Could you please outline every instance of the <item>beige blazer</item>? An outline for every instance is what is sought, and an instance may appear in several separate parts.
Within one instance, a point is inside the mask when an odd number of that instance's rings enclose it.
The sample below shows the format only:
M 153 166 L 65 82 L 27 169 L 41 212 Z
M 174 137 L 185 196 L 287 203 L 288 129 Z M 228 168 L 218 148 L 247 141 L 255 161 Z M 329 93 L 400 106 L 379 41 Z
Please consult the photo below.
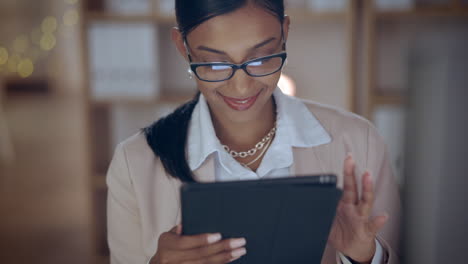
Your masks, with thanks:
M 143 134 L 138 133 L 118 145 L 107 174 L 108 196 L 108 240 L 111 253 L 111 263 L 117 264 L 124 263 L 138 264 L 145 263 L 156 253 L 159 235 L 181 222 L 179 190 L 181 182 L 167 175 L 160 161 L 149 147 Z M 305 102 L 309 109 L 331 136 L 332 142 L 309 148 L 293 148 L 294 162 L 291 169 L 291 175 L 300 175 L 324 173 L 335 173 L 338 177 L 338 185 L 341 189 L 343 182 L 343 165 L 346 154 L 351 151 L 357 164 L 356 168 L 360 191 L 361 175 L 367 169 L 371 172 L 375 186 L 374 214 L 388 213 L 390 217 L 383 229 L 378 235 L 378 239 L 384 250 L 384 263 L 399 263 L 398 254 L 398 244 L 400 227 L 400 204 L 398 188 L 393 175 L 384 143 L 374 127 L 365 119 L 350 113 L 312 102 Z M 215 181 L 214 160 L 211 155 L 195 173 L 196 180 L 203 182 Z M 335 249 L 327 245 L 321 264 L 340 263 Z

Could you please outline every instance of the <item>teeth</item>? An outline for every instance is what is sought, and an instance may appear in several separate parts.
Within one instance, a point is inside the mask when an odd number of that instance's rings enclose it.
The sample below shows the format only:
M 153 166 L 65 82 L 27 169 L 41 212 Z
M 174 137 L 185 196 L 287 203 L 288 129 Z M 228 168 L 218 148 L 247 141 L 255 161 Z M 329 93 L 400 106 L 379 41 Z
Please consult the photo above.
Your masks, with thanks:
M 248 102 L 249 101 L 247 98 L 246 100 L 240 101 L 238 101 L 239 103 L 244 104 Z

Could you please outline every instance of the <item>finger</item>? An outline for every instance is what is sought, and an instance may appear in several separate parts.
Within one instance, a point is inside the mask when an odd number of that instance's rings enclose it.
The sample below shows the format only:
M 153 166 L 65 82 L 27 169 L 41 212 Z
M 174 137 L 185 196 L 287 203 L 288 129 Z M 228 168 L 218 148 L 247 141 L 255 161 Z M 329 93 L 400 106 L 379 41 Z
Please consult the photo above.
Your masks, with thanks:
M 196 260 L 183 262 L 183 263 L 190 264 L 220 264 L 229 263 L 245 255 L 247 252 L 245 248 L 239 248 L 232 251 L 225 251 L 212 256 L 208 257 L 201 258 Z
M 179 259 L 176 260 L 181 261 L 195 259 L 202 257 L 207 257 L 221 253 L 226 251 L 228 252 L 245 246 L 246 242 L 245 238 L 234 238 L 232 239 L 226 239 L 211 245 L 203 247 L 185 251 Z
M 205 234 L 193 235 L 188 235 L 184 236 L 173 234 L 171 232 L 171 236 L 168 236 L 166 243 L 167 243 L 169 249 L 178 250 L 185 250 L 197 248 L 215 243 L 223 239 L 220 233 Z
M 374 217 L 370 222 L 368 226 L 369 230 L 372 234 L 376 234 L 385 224 L 388 220 L 389 217 L 387 213 L 384 214 L 379 216 Z
M 359 212 L 361 216 L 366 216 L 370 215 L 373 206 L 374 200 L 374 195 L 373 184 L 372 179 L 370 173 L 367 171 L 363 174 L 362 179 L 362 195 L 361 199 L 359 203 Z
M 355 179 L 355 162 L 353 158 L 351 153 L 349 153 L 346 158 L 344 164 L 344 172 L 343 170 L 344 177 L 344 181 L 343 196 L 342 201 L 345 203 L 357 203 L 357 198 L 358 196 L 357 191 L 357 187 Z

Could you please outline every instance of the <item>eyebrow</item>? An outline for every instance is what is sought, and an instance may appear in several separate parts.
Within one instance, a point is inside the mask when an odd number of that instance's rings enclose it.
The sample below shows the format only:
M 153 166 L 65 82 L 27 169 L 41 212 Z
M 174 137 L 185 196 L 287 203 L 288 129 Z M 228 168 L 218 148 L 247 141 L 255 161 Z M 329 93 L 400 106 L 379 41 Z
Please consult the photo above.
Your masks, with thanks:
M 227 55 L 227 53 L 223 51 L 211 48 L 202 45 L 197 47 L 198 50 L 201 50 L 210 52 L 223 55 Z M 276 40 L 276 37 L 272 37 L 256 45 L 249 49 L 249 51 L 252 51 L 262 47 L 266 45 L 275 40 Z

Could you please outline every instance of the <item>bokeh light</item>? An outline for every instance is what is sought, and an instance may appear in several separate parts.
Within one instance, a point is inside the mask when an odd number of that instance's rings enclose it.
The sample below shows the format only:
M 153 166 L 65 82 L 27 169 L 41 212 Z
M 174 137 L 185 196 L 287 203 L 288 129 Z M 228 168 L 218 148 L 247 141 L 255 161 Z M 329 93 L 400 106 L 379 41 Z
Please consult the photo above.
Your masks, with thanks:
M 75 9 L 69 9 L 71 10 L 67 10 L 63 16 L 63 21 L 66 26 L 73 26 L 78 24 L 79 19 L 79 15 L 77 10 Z
M 47 16 L 43 21 L 41 25 L 42 32 L 45 34 L 50 34 L 54 33 L 57 29 L 58 23 L 57 25 L 57 20 L 56 18 L 51 16 Z
M 8 62 L 7 67 L 8 72 L 12 73 L 16 73 L 17 71 L 17 67 L 20 61 L 21 61 L 21 57 L 17 54 L 13 54 L 8 58 Z
M 7 63 L 8 62 L 9 54 L 7 49 L 3 47 L 0 47 L 0 65 L 3 65 Z
M 18 53 L 25 53 L 29 47 L 29 39 L 27 35 L 19 35 L 13 42 L 13 50 Z
M 43 35 L 40 41 L 40 45 L 41 49 L 46 50 L 44 51 L 49 51 L 53 49 L 55 47 L 56 43 L 56 39 L 54 35 L 50 33 L 47 33 Z
M 34 71 L 34 66 L 33 62 L 29 59 L 24 59 L 19 62 L 17 71 L 20 77 L 25 78 L 31 76 Z

